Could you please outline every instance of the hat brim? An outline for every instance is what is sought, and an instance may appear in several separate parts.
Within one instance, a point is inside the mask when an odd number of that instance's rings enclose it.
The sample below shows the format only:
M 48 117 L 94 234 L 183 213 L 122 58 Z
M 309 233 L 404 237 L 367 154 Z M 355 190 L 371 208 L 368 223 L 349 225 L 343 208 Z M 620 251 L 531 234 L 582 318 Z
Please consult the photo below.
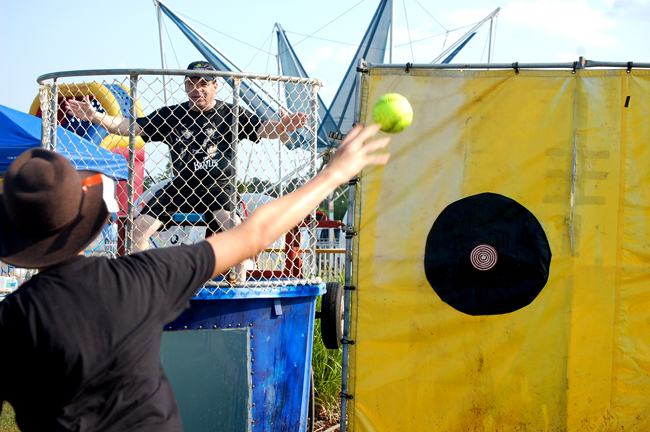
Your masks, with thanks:
M 86 248 L 101 232 L 108 221 L 109 213 L 103 200 L 103 184 L 91 186 L 86 189 L 79 216 L 66 228 L 59 232 L 45 236 L 32 236 L 22 233 L 8 220 L 4 199 L 4 185 L 0 182 L 0 260 L 9 264 L 23 268 L 45 268 L 68 260 Z M 82 181 L 87 178 L 100 172 L 90 170 L 79 170 L 77 172 Z
M 185 76 L 185 80 L 187 80 L 193 78 L 202 78 L 206 80 L 207 81 L 212 81 L 216 79 L 217 78 L 213 76 L 201 75 L 194 75 L 192 76 Z

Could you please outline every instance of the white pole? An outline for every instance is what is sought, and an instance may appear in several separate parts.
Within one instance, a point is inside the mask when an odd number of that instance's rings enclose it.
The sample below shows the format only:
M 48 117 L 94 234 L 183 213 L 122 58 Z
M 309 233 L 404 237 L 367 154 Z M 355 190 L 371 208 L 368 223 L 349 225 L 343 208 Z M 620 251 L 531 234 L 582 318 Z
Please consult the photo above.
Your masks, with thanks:
M 162 69 L 166 69 L 166 64 L 164 52 L 163 36 L 162 29 L 162 18 L 160 5 L 154 0 L 154 4 L 156 5 L 159 31 L 159 38 L 161 57 L 161 65 Z M 163 93 L 164 97 L 165 105 L 168 105 L 167 88 L 166 79 L 166 75 L 162 75 L 163 87 Z
M 279 165 L 278 169 L 279 187 L 278 196 L 281 197 L 283 196 L 283 184 L 282 180 L 283 172 L 283 144 L 281 140 L 278 140 L 278 147 Z M 282 75 L 282 64 L 280 54 L 280 48 L 279 37 L 277 43 L 277 57 L 278 75 Z M 283 107 L 282 101 L 283 91 L 282 93 L 283 86 L 282 82 L 278 81 L 278 98 L 280 102 L 280 107 Z M 277 22 L 274 27 L 277 32 L 282 32 L 283 30 Z M 279 121 L 282 121 L 281 117 Z
M 454 49 L 465 41 L 470 35 L 474 33 L 483 25 L 490 19 L 494 17 L 500 11 L 500 7 L 499 7 L 480 22 L 448 48 L 441 54 L 432 61 L 431 60 L 430 64 L 434 64 L 445 57 L 449 53 L 454 50 Z
M 392 64 L 393 60 L 393 54 L 394 42 L 393 38 L 394 20 L 394 0 L 389 0 L 391 3 L 391 16 L 390 33 L 390 37 L 389 58 L 389 64 Z
M 490 21 L 489 40 L 488 45 L 489 43 L 488 52 L 488 57 L 487 62 L 491 64 L 492 56 L 492 47 L 493 29 L 493 25 L 494 19 L 493 17 Z

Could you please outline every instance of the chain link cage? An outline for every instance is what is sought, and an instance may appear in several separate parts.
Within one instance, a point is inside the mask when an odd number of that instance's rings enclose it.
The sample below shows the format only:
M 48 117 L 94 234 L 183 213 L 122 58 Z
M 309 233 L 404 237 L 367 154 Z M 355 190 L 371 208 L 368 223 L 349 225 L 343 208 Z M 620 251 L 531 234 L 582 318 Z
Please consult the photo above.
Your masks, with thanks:
M 102 234 L 87 247 L 86 254 L 114 257 L 148 249 L 189 245 L 241 223 L 258 207 L 294 190 L 316 174 L 321 159 L 317 153 L 316 138 L 319 80 L 265 75 L 192 70 L 190 78 L 186 70 L 104 70 L 63 72 L 39 76 L 40 89 L 38 114 L 43 121 L 42 147 L 52 149 L 59 144 L 74 145 L 102 171 L 115 179 L 119 211 L 113 214 Z M 285 286 L 321 283 L 316 255 L 317 217 L 315 208 L 310 216 L 279 238 L 258 255 L 241 263 L 205 285 L 204 293 L 257 293 Z M 294 118 L 299 112 L 306 115 L 297 129 L 287 124 L 287 116 Z M 200 110 L 213 99 L 217 101 L 213 110 Z M 107 163 L 111 158 L 119 164 L 117 168 Z

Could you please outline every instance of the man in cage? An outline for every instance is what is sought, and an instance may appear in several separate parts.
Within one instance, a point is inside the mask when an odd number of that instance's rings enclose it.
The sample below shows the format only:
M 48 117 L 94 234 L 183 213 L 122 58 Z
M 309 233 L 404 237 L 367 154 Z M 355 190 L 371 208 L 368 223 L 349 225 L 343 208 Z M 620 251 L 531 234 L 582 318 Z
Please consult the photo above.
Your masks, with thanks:
M 96 171 L 76 171 L 69 161 L 55 152 L 37 148 L 26 151 L 11 164 L 0 187 L 0 260 L 18 267 L 40 269 L 39 273 L 0 303 L 0 402 L 0 412 L 5 399 L 15 408 L 17 425 L 23 431 L 182 432 L 181 418 L 171 386 L 162 368 L 160 353 L 163 326 L 174 319 L 187 307 L 196 290 L 208 280 L 247 258 L 255 255 L 299 222 L 337 187 L 368 166 L 386 164 L 389 154 L 375 154 L 390 140 L 386 138 L 363 144 L 380 129 L 373 125 L 366 128 L 356 127 L 348 135 L 324 170 L 299 189 L 255 210 L 247 220 L 230 230 L 187 247 L 154 249 L 113 259 L 102 257 L 83 257 L 83 250 L 100 233 L 116 206 L 113 182 Z
M 213 217 L 219 231 L 232 228 L 231 212 L 238 205 L 232 179 L 236 176 L 233 164 L 235 157 L 232 144 L 234 140 L 233 128 L 234 116 L 232 105 L 215 99 L 219 82 L 212 76 L 192 76 L 189 72 L 184 81 L 184 88 L 189 100 L 178 105 L 162 108 L 145 117 L 136 119 L 135 133 L 142 136 L 146 141 L 160 141 L 169 144 L 174 177 L 168 185 L 160 189 L 146 205 L 134 222 L 134 252 L 149 249 L 151 234 L 170 222 L 175 213 L 204 213 L 207 220 Z M 238 139 L 256 142 L 261 138 L 280 139 L 283 143 L 290 140 L 289 133 L 303 127 L 309 119 L 305 113 L 283 114 L 280 121 L 262 121 L 257 115 L 240 108 L 238 120 Z M 129 135 L 129 122 L 127 118 L 106 115 L 95 110 L 89 99 L 67 101 L 68 112 L 81 120 L 88 120 L 114 134 Z M 213 65 L 205 61 L 194 61 L 187 68 L 191 71 L 214 71 Z M 238 273 L 243 272 L 243 266 L 238 264 Z M 235 216 L 235 224 L 240 223 L 239 217 Z

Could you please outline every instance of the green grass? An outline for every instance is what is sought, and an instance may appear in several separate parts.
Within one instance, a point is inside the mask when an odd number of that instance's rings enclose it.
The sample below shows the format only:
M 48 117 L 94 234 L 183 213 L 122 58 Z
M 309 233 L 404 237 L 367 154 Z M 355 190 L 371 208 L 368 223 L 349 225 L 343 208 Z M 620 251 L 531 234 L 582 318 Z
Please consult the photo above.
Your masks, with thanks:
M 316 320 L 315 325 L 313 347 L 312 368 L 314 375 L 315 399 L 316 412 L 331 419 L 340 419 L 340 396 L 342 376 L 342 348 L 337 350 L 327 350 L 323 344 L 321 337 L 321 325 L 320 320 Z M 320 297 L 318 301 L 320 304 Z
M 13 409 L 10 404 L 4 401 L 2 408 L 2 413 L 0 416 L 0 432 L 19 432 L 18 428 L 15 421 L 15 414 Z
M 317 417 L 319 416 L 338 421 L 340 418 L 340 396 L 342 380 L 342 356 L 343 352 L 342 348 L 335 350 L 330 350 L 326 349 L 322 341 L 321 332 L 321 322 L 318 318 L 315 323 L 313 346 L 312 368 L 314 375 L 315 401 Z M 324 277 L 324 281 L 337 281 L 344 285 L 344 278 L 342 273 L 330 278 Z M 317 310 L 320 310 L 322 297 L 318 297 L 317 302 Z

